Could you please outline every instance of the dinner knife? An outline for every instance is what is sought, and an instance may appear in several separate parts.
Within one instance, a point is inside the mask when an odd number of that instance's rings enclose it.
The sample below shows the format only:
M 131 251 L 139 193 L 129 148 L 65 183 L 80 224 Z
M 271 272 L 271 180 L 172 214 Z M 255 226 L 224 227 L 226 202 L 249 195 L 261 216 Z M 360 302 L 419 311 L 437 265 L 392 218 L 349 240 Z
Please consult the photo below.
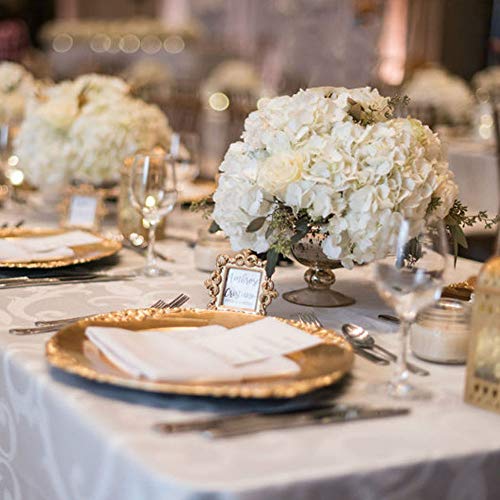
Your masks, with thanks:
M 311 412 L 274 416 L 262 416 L 254 417 L 252 421 L 228 423 L 205 430 L 202 435 L 212 438 L 226 438 L 240 436 L 258 432 L 273 430 L 284 429 L 316 425 L 323 425 L 369 419 L 399 416 L 409 414 L 410 408 L 404 408 L 384 407 L 380 408 L 358 407 L 348 407 L 340 408 L 321 409 Z
M 97 274 L 91 275 L 73 276 L 55 277 L 33 278 L 21 279 L 23 278 L 9 278 L 10 281 L 4 280 L 0 282 L 0 290 L 3 289 L 22 288 L 36 286 L 56 285 L 61 284 L 71 284 L 91 282 L 99 282 L 120 281 L 131 280 L 137 276 L 133 274 L 117 274 L 113 275 Z
M 258 417 L 264 415 L 281 415 L 294 414 L 299 412 L 303 413 L 324 408 L 339 408 L 341 405 L 337 402 L 335 397 L 328 397 L 315 400 L 307 400 L 285 402 L 272 407 L 253 412 L 247 412 L 234 414 L 220 415 L 210 418 L 198 418 L 176 422 L 158 422 L 152 427 L 159 432 L 169 434 L 198 431 L 204 431 L 216 426 L 229 422 L 241 422 L 254 417 Z

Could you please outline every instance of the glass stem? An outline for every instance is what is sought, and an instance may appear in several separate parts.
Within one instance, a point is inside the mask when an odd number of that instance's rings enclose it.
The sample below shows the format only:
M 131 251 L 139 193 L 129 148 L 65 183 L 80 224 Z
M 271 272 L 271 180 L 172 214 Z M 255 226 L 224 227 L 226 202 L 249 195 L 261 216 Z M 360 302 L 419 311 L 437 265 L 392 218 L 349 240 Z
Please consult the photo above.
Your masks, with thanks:
M 410 330 L 411 326 L 411 322 L 401 317 L 401 323 L 399 333 L 400 339 L 400 354 L 398 358 L 393 378 L 393 384 L 398 385 L 406 383 L 409 374 L 407 367 L 407 351 L 408 337 Z
M 155 239 L 156 235 L 156 224 L 149 223 L 149 228 L 148 236 L 147 259 L 147 268 L 152 269 L 156 268 L 156 260 L 154 252 Z

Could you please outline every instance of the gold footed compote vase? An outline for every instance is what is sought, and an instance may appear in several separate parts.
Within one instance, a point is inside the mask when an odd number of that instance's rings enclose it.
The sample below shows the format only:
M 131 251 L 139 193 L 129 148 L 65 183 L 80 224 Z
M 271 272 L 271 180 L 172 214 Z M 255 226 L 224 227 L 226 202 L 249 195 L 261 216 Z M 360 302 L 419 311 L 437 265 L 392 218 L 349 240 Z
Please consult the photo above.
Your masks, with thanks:
M 341 268 L 343 264 L 338 260 L 333 260 L 327 257 L 324 253 L 321 246 L 326 236 L 320 233 L 309 233 L 297 243 L 292 246 L 292 255 L 300 264 L 309 267 L 303 275 L 308 287 L 282 294 L 284 299 L 295 304 L 317 307 L 338 307 L 351 305 L 355 303 L 354 299 L 341 293 L 331 289 L 336 280 L 333 270 Z

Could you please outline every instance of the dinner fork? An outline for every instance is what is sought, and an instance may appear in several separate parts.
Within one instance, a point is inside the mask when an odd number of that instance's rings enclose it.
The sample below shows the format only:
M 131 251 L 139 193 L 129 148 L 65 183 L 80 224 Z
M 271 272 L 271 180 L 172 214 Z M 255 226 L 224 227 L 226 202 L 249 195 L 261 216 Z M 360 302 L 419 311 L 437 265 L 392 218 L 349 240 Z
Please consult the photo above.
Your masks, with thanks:
M 350 343 L 354 349 L 355 353 L 376 364 L 381 365 L 388 365 L 390 361 L 386 359 L 366 350 L 356 346 Z M 324 328 L 318 317 L 313 313 L 299 313 L 298 316 L 300 322 L 306 325 L 313 326 L 318 329 Z M 348 341 L 350 340 L 346 339 Z
M 92 317 L 94 315 L 87 315 L 85 316 L 76 317 L 44 322 L 36 322 L 37 327 L 27 328 L 14 328 L 9 330 L 9 333 L 15 335 L 29 335 L 46 333 L 58 330 L 59 328 L 74 322 Z M 149 308 L 160 309 L 169 309 L 182 306 L 184 304 L 191 298 L 187 295 L 182 293 L 169 302 L 168 303 L 161 299 L 152 304 Z
M 25 222 L 24 219 L 18 220 L 15 224 L 11 225 L 7 222 L 3 223 L 0 227 L 1 229 L 5 229 L 10 227 L 19 228 L 23 226 Z

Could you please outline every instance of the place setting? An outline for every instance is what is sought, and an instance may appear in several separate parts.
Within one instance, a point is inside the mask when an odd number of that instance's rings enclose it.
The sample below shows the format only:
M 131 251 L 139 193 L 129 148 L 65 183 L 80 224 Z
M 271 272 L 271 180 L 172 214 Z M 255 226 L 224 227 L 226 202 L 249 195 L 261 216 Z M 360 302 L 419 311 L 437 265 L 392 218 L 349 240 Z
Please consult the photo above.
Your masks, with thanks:
M 1 498 L 44 500 L 94 499 L 112 500 L 320 498 L 347 499 L 467 498 L 490 500 L 500 488 L 497 470 L 500 400 L 500 260 L 499 211 L 500 119 L 499 15 L 492 3 L 390 0 L 285 0 L 280 2 L 163 0 L 153 2 L 73 0 L 24 1 L 0 7 L 0 410 Z

